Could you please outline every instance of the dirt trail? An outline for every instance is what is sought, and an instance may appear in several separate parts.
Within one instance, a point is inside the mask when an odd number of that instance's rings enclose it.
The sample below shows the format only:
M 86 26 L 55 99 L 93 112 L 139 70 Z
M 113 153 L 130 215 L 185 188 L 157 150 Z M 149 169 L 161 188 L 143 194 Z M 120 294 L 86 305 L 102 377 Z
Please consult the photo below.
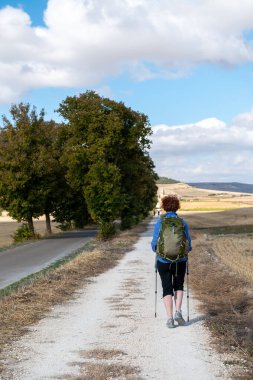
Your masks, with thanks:
M 33 327 L 29 333 L 14 345 L 9 357 L 7 365 L 8 369 L 2 374 L 2 380 L 42 380 L 59 378 L 64 379 L 73 379 L 77 378 L 81 366 L 88 368 L 90 364 L 98 368 L 103 364 L 119 364 L 133 367 L 136 374 L 124 375 L 122 379 L 154 379 L 193 380 L 230 379 L 220 356 L 215 352 L 209 343 L 209 335 L 203 325 L 203 317 L 196 309 L 197 302 L 191 293 L 190 312 L 190 324 L 170 330 L 165 326 L 166 318 L 162 303 L 160 282 L 158 282 L 158 317 L 154 319 L 154 286 L 155 282 L 154 259 L 150 249 L 150 242 L 153 229 L 153 221 L 146 232 L 142 234 L 133 251 L 129 252 L 115 268 L 97 277 L 85 288 L 79 291 L 76 298 L 71 301 L 54 308 L 49 316 Z M 123 354 L 115 355 L 108 359 L 85 358 L 84 351 L 90 351 L 95 349 L 102 350 L 120 350 Z M 186 315 L 186 303 L 182 308 Z M 94 379 L 85 376 L 78 379 Z M 113 378 L 118 379 L 122 378 L 118 376 Z

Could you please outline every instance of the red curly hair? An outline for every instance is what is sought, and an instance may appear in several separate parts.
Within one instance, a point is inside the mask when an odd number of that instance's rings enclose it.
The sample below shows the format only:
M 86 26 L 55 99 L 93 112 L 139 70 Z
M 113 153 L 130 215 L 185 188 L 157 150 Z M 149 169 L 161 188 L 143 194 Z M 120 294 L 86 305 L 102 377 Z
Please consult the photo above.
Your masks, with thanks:
M 167 212 L 171 211 L 176 212 L 179 208 L 180 210 L 180 202 L 178 197 L 176 196 L 178 195 L 170 194 L 172 195 L 167 195 L 162 198 L 161 203 L 162 208 Z

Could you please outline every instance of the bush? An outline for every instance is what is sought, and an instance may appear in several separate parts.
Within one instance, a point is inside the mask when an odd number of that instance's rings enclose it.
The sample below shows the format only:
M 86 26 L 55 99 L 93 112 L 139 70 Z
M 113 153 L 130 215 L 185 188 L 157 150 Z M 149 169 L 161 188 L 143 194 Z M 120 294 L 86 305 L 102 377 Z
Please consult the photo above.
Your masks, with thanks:
M 100 222 L 99 224 L 98 237 L 103 240 L 105 240 L 109 238 L 114 235 L 115 235 L 116 231 L 116 227 L 114 223 L 112 222 Z
M 34 239 L 33 233 L 31 229 L 29 228 L 28 224 L 25 224 L 25 223 L 17 229 L 13 236 L 14 242 L 22 242 L 28 240 Z M 39 234 L 35 234 L 35 238 L 37 239 L 41 237 L 40 236 Z
M 74 227 L 71 221 L 65 221 L 63 222 L 59 224 L 58 224 L 57 228 L 58 228 L 62 231 L 70 231 L 74 229 Z

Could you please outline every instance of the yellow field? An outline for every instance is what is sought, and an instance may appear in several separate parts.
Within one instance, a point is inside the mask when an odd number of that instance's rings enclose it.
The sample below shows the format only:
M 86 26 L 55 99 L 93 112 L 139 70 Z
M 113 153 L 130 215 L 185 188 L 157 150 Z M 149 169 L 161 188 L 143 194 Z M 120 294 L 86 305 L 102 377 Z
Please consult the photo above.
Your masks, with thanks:
M 248 194 L 231 192 L 208 190 L 195 188 L 191 186 L 181 183 L 177 184 L 172 184 L 166 185 L 162 184 L 158 184 L 158 199 L 160 203 L 162 197 L 167 194 L 176 194 L 180 197 L 181 201 L 181 211 L 220 211 L 241 208 L 249 207 L 253 207 L 253 194 Z
M 213 244 L 213 248 L 216 255 L 220 257 L 223 262 L 228 265 L 231 269 L 239 274 L 243 278 L 247 279 L 253 283 L 253 236 L 249 236 L 237 235 L 239 236 L 215 237 Z
M 205 200 L 199 200 L 181 201 L 181 207 L 182 211 L 213 211 L 211 210 L 218 211 L 229 210 L 231 209 L 247 207 L 252 207 L 253 203 L 250 203 L 246 204 L 242 202 L 230 200 L 224 201 L 226 200 L 212 200 L 209 199 Z

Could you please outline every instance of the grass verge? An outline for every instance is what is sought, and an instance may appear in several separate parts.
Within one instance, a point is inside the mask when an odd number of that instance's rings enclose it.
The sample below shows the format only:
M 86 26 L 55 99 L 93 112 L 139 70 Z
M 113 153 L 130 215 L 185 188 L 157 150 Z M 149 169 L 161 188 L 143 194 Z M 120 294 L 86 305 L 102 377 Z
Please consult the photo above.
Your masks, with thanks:
M 10 288 L 4 296 L 3 293 L 0 302 L 0 373 L 3 369 L 5 359 L 8 354 L 8 346 L 14 341 L 18 339 L 28 331 L 30 326 L 40 320 L 51 310 L 53 306 L 73 298 L 76 290 L 90 282 L 92 278 L 102 273 L 115 266 L 127 251 L 131 250 L 134 244 L 138 239 L 139 233 L 145 231 L 148 220 L 131 230 L 125 231 L 119 234 L 115 237 L 105 242 L 96 241 L 90 249 L 77 254 L 73 257 L 70 257 L 64 262 L 59 263 L 44 271 L 40 272 L 38 276 L 28 278 L 23 282 L 17 283 L 14 288 Z
M 194 290 L 197 297 L 201 302 L 200 308 L 206 315 L 205 324 L 211 331 L 215 341 L 223 352 L 228 353 L 228 359 L 225 364 L 233 366 L 233 374 L 234 378 L 247 380 L 252 379 L 253 369 L 253 293 L 252 284 L 239 275 L 234 272 L 215 255 L 212 246 L 212 239 L 206 239 L 204 235 L 195 231 L 196 242 L 191 257 L 189 265 L 190 269 L 190 285 Z M 239 356 L 239 360 L 230 359 L 229 355 L 235 354 Z
M 67 256 L 63 258 L 56 261 L 44 269 L 40 271 L 33 273 L 10 285 L 2 289 L 0 289 L 0 299 L 3 297 L 7 296 L 16 291 L 18 291 L 23 288 L 26 287 L 31 284 L 35 281 L 41 278 L 46 276 L 48 272 L 49 273 L 63 265 L 66 264 L 82 253 L 89 251 L 91 252 L 95 247 L 96 245 L 94 240 L 90 240 L 92 241 L 87 242 L 83 247 L 79 249 Z
M 252 234 L 253 232 L 253 225 L 235 225 L 233 226 L 219 226 L 211 227 L 205 228 L 207 227 L 200 228 L 195 228 L 196 231 L 200 231 L 213 235 L 222 235 L 241 234 Z

